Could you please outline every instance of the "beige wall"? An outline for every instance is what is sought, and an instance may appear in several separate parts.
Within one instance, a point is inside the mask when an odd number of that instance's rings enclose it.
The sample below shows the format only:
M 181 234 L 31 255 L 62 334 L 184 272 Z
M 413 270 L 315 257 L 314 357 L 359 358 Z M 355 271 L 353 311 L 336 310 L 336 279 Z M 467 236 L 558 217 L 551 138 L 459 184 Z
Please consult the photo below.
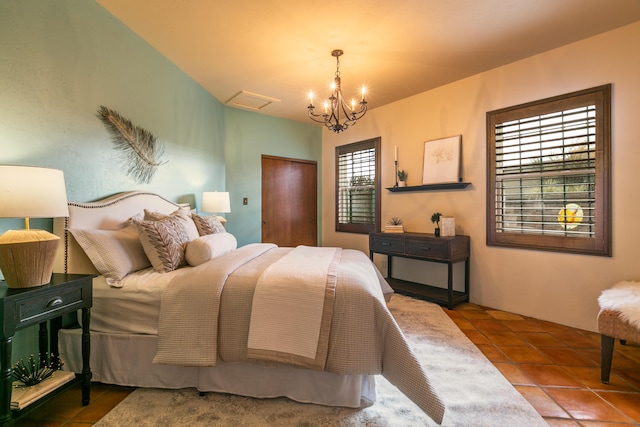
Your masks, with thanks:
M 323 245 L 353 248 L 368 252 L 368 236 L 334 232 L 334 147 L 377 136 L 382 136 L 382 185 L 387 188 L 394 184 L 394 145 L 399 147 L 399 167 L 408 171 L 408 186 L 421 184 L 424 141 L 461 134 L 463 142 L 463 176 L 471 185 L 466 190 L 405 193 L 392 193 L 382 189 L 382 224 L 393 216 L 401 216 L 408 231 L 431 232 L 430 214 L 436 211 L 456 218 L 457 233 L 471 235 L 471 302 L 589 330 L 596 330 L 597 298 L 602 290 L 621 280 L 640 280 L 640 263 L 637 246 L 640 241 L 640 226 L 635 215 L 640 211 L 640 139 L 640 22 L 474 76 L 370 111 L 356 126 L 341 134 L 335 134 L 323 129 L 323 212 Z M 613 258 L 491 247 L 485 245 L 486 151 L 485 119 L 487 111 L 601 85 L 613 83 L 612 144 Z M 418 263 L 405 266 L 416 274 L 427 273 L 425 266 Z M 370 104 L 375 106 L 375 86 L 371 89 Z M 383 270 L 382 257 L 376 257 L 376 263 Z

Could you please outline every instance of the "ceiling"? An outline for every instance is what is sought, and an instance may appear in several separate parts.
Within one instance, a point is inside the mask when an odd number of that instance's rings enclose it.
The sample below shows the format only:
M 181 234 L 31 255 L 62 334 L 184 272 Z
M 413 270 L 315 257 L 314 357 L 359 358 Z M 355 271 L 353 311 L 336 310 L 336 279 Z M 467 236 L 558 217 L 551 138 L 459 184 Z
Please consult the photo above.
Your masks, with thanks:
M 360 86 L 367 85 L 369 108 L 375 108 L 490 69 L 640 20 L 640 0 L 352 0 L 346 1 L 324 0 L 96 0 L 105 8 L 223 103 L 243 91 L 275 100 L 257 111 L 265 114 L 306 122 L 309 90 L 320 96 L 328 96 L 330 83 L 335 73 L 336 63 L 330 52 L 335 49 L 345 50 L 340 62 L 344 98 L 358 97 Z

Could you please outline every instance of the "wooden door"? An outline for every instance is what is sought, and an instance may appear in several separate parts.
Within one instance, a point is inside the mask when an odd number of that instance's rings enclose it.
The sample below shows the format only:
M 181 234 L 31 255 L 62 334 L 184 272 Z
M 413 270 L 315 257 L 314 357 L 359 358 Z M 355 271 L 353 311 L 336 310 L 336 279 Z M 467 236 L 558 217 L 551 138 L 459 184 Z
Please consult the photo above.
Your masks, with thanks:
M 262 155 L 262 242 L 276 243 L 280 247 L 293 247 L 300 245 L 317 246 L 317 162 Z

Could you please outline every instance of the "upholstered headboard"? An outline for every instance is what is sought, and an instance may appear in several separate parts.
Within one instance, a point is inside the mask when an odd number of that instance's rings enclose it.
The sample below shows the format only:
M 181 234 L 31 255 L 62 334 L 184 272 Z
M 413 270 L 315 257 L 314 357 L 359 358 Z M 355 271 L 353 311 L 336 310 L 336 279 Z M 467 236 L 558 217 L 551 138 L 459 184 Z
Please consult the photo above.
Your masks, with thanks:
M 175 211 L 180 206 L 154 193 L 138 191 L 131 191 L 117 194 L 101 200 L 86 203 L 68 202 L 69 217 L 54 219 L 54 233 L 61 238 L 61 242 L 54 266 L 54 271 L 62 273 L 76 273 L 99 274 L 83 250 L 67 230 L 72 229 L 119 229 L 125 221 L 137 214 L 143 214 L 144 209 L 169 214 Z

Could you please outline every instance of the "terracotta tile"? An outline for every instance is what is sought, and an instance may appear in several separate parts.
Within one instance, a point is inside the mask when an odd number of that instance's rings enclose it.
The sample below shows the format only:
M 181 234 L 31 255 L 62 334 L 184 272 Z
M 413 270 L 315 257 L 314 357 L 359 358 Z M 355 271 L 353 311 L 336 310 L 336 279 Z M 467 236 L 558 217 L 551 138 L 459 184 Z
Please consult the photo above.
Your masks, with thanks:
M 567 419 L 571 417 L 552 399 L 548 395 L 545 391 L 538 387 L 532 386 L 517 386 L 515 387 L 536 410 L 542 417 L 567 418 Z
M 518 367 L 518 364 L 511 363 L 495 362 L 492 361 L 497 368 L 510 383 L 514 385 L 535 385 L 531 379 Z
M 499 345 L 498 348 L 512 361 L 518 363 L 550 364 L 552 363 L 545 355 L 535 348 L 528 346 L 507 346 Z
M 638 424 L 634 423 L 620 423 L 616 422 L 596 421 L 588 421 L 584 420 L 580 422 L 580 426 L 585 427 L 638 427 Z
M 561 332 L 557 333 L 554 333 L 554 336 L 563 342 L 568 346 L 575 349 L 600 349 L 600 339 L 594 339 L 588 335 L 580 333 L 572 332 Z
M 483 307 L 476 304 L 470 303 L 464 303 L 457 305 L 455 309 L 458 311 L 470 311 L 474 310 L 479 311 L 486 311 Z
M 509 359 L 495 346 L 491 344 L 479 344 L 477 346 L 487 358 L 489 360 L 493 363 L 500 362 L 509 362 Z
M 594 420 L 616 422 L 634 422 L 629 417 L 619 412 L 619 411 L 590 390 L 584 390 L 557 388 L 545 388 L 545 391 L 566 411 L 574 418 L 578 420 Z
M 527 364 L 522 364 L 520 367 L 524 373 L 528 375 L 536 384 L 545 387 L 573 387 L 577 388 L 584 387 L 582 383 L 571 375 L 568 371 L 559 366 L 551 365 Z
M 517 333 L 510 331 L 483 331 L 485 336 L 493 343 L 497 345 L 504 345 L 523 346 L 527 344 Z
M 511 331 L 503 322 L 493 319 L 469 319 L 469 321 L 474 327 L 483 332 L 494 331 Z
M 546 332 L 518 332 L 519 336 L 527 342 L 532 345 L 538 347 L 544 346 L 545 347 L 560 347 L 567 348 L 566 344 L 556 338 L 552 335 Z
M 480 332 L 476 330 L 462 330 L 462 331 L 473 343 L 477 345 L 484 344 L 491 344 L 489 340 Z
M 523 320 L 519 321 L 513 321 L 505 322 L 505 324 L 510 330 L 518 332 L 542 332 L 543 330 L 536 323 L 529 320 Z
M 532 320 L 542 329 L 547 332 L 555 334 L 564 333 L 568 333 L 572 334 L 576 332 L 575 328 L 572 328 L 568 326 L 562 325 L 555 323 L 537 319 Z
M 451 310 L 447 309 L 446 307 L 442 307 L 443 312 L 453 319 L 456 318 L 461 318 L 462 316 L 459 311 L 456 311 L 455 308 Z
M 640 393 L 632 393 L 612 392 L 605 391 L 601 392 L 595 392 L 600 396 L 636 422 L 640 423 Z
M 501 311 L 493 310 L 487 310 L 487 313 L 492 317 L 499 320 L 508 321 L 523 321 L 524 319 L 523 317 L 519 315 Z
M 559 365 L 568 366 L 598 366 L 598 364 L 589 358 L 584 356 L 578 351 L 569 348 L 547 347 L 538 347 L 538 349 L 554 362 Z
M 464 330 L 476 330 L 476 329 L 467 319 L 461 318 L 452 318 L 452 319 L 459 329 Z
M 581 349 L 580 351 L 584 356 L 589 358 L 594 361 L 599 365 L 600 365 L 601 355 L 601 351 L 598 347 L 598 349 Z
M 609 384 L 603 384 L 601 381 L 601 372 L 600 367 L 588 367 L 568 366 L 564 366 L 564 369 L 585 385 L 587 387 L 593 390 L 625 391 L 630 392 L 638 391 L 637 388 L 632 385 L 619 376 L 612 372 L 610 375 L 610 379 Z
M 611 373 L 621 377 L 625 381 L 630 384 L 638 391 L 640 391 L 640 370 L 626 370 L 614 369 L 613 367 Z
M 637 361 L 629 357 L 624 353 L 617 351 L 613 354 L 612 364 L 612 368 L 614 367 L 617 369 L 625 369 L 627 368 L 632 369 L 636 369 L 640 368 Z
M 494 319 L 488 314 L 482 310 L 461 310 L 460 313 L 464 318 L 471 319 L 485 319 L 489 320 Z

